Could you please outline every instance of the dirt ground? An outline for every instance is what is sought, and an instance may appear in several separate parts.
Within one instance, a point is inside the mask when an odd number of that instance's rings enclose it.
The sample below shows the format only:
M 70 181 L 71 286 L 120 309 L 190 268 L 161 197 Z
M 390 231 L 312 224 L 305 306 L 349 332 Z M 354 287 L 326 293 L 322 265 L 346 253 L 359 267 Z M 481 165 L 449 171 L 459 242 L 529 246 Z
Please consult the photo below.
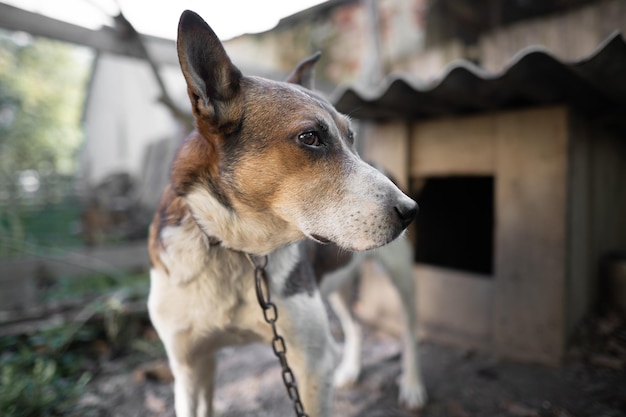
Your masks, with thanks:
M 626 369 L 610 363 L 592 363 L 579 354 L 558 368 L 501 361 L 489 356 L 426 342 L 420 344 L 423 374 L 429 397 L 428 405 L 420 412 L 409 412 L 398 407 L 396 401 L 398 393 L 396 382 L 400 372 L 400 342 L 393 337 L 365 327 L 364 366 L 358 385 L 352 388 L 339 390 L 336 394 L 334 415 L 366 417 L 480 417 L 484 416 L 497 417 L 607 417 L 626 416 Z M 219 355 L 216 393 L 214 401 L 217 416 L 224 417 L 246 416 L 290 416 L 294 414 L 281 381 L 278 364 L 268 345 L 256 344 L 247 346 L 224 349 Z M 120 358 L 102 364 L 101 371 L 91 383 L 81 400 L 81 404 L 93 406 L 96 416 L 135 417 L 174 417 L 172 385 L 166 378 L 146 378 L 137 359 Z M 616 335 L 626 343 L 626 332 Z

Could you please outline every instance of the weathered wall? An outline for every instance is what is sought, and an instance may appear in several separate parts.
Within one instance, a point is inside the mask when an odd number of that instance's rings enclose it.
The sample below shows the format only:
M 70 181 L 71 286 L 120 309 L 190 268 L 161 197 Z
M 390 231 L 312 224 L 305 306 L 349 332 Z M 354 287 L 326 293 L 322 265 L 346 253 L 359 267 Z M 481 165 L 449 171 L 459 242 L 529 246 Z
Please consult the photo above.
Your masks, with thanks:
M 478 59 L 481 66 L 490 71 L 496 72 L 500 70 L 523 49 L 531 46 L 545 48 L 561 60 L 579 60 L 588 56 L 597 48 L 599 44 L 616 30 L 626 33 L 626 0 L 610 0 L 600 2 L 569 12 L 519 23 L 484 35 L 479 42 L 479 55 Z
M 280 72 L 289 72 L 298 61 L 318 50 L 323 52 L 317 71 L 318 80 L 331 85 L 356 82 L 362 74 L 362 69 L 368 65 L 368 58 L 376 54 L 373 39 L 371 22 L 366 3 L 362 1 L 345 1 L 332 5 L 322 5 L 287 18 L 280 22 L 277 27 L 267 32 L 251 35 L 246 35 L 226 41 L 225 46 L 234 61 L 253 67 L 267 68 Z M 423 47 L 425 0 L 376 0 L 378 14 L 380 55 L 382 60 L 381 67 L 386 74 L 394 68 L 393 63 Z
M 567 112 L 565 108 L 557 107 L 501 113 L 495 118 L 497 143 L 496 156 L 495 265 L 493 327 L 494 347 L 497 352 L 510 357 L 553 363 L 561 358 L 565 341 L 565 254 L 566 224 Z
M 141 175 L 142 161 L 146 146 L 165 137 L 178 138 L 186 135 L 178 122 L 172 117 L 167 108 L 158 102 L 161 93 L 151 73 L 147 63 L 138 59 L 106 54 L 101 54 L 96 61 L 84 113 L 84 128 L 86 138 L 80 154 L 80 177 L 86 187 L 94 187 L 110 174 L 126 172 L 136 178 Z M 179 68 L 168 66 L 161 71 L 170 93 L 183 109 L 189 108 L 185 85 Z
M 507 357 L 550 363 L 556 363 L 562 355 L 567 333 L 566 313 L 567 287 L 566 282 L 567 202 L 568 113 L 565 107 L 558 106 L 502 112 L 470 117 L 453 117 L 414 124 L 406 137 L 409 144 L 395 147 L 410 150 L 410 164 L 405 170 L 413 180 L 433 176 L 466 175 L 493 175 L 495 179 L 495 206 L 494 273 L 492 279 L 465 272 L 422 265 L 416 267 L 420 320 L 425 335 L 442 341 L 460 343 L 466 346 L 485 347 Z M 392 131 L 388 124 L 380 130 L 386 134 L 379 137 L 368 136 L 364 156 L 389 166 L 403 166 L 403 150 L 397 153 L 377 151 L 392 135 L 394 143 L 400 141 L 401 123 Z
M 568 306 L 568 329 L 572 329 L 584 315 L 597 305 L 599 295 L 600 280 L 605 278 L 600 273 L 600 266 L 607 256 L 615 252 L 626 253 L 626 127 L 623 122 L 617 122 L 622 116 L 604 114 L 598 117 L 587 116 L 572 111 L 569 118 L 570 145 L 569 184 L 570 193 L 568 202 L 569 210 Z
M 568 225 L 567 264 L 568 270 L 567 297 L 568 301 L 567 306 L 568 315 L 567 328 L 569 333 L 576 324 L 589 310 L 592 300 L 597 296 L 593 282 L 597 271 L 593 264 L 591 257 L 592 247 L 592 224 L 591 220 L 592 206 L 591 195 L 592 191 L 591 180 L 592 143 L 589 139 L 593 136 L 588 118 L 580 114 L 570 112 L 569 119 L 569 140 L 568 187 L 570 191 L 568 198 Z
M 483 34 L 475 45 L 466 45 L 458 40 L 452 40 L 437 44 L 427 48 L 417 48 L 410 54 L 399 56 L 392 63 L 392 70 L 408 72 L 427 80 L 441 77 L 451 62 L 458 60 L 468 60 L 491 72 L 500 72 L 513 61 L 520 51 L 528 47 L 543 48 L 562 60 L 578 60 L 586 57 L 594 51 L 600 43 L 615 31 L 626 33 L 626 0 L 603 1 L 566 12 L 524 21 Z
M 591 121 L 592 126 L 591 133 L 588 139 L 591 145 L 590 173 L 591 177 L 590 182 L 591 189 L 590 198 L 592 212 L 591 217 L 592 261 L 595 267 L 603 256 L 612 251 L 618 250 L 626 251 L 626 134 L 624 130 L 618 130 L 609 126 L 601 119 Z
M 462 118 L 450 118 L 414 123 L 411 139 L 411 152 L 410 175 L 417 178 L 428 176 L 461 175 L 493 175 L 495 170 L 496 136 L 495 131 L 494 114 Z
M 374 123 L 362 122 L 360 125 L 358 140 L 363 142 L 362 147 L 361 154 L 366 160 L 375 162 L 383 167 L 398 183 L 397 185 L 406 192 L 408 191 L 409 165 L 409 141 L 407 140 L 409 127 L 405 121 L 394 121 L 386 123 Z

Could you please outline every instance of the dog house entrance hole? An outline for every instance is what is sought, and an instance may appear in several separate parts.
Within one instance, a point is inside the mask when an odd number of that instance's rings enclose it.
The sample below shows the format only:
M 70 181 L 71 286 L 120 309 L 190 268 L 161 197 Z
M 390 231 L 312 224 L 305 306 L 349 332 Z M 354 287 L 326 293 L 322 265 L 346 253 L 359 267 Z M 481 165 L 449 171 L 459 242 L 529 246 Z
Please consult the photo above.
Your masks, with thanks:
M 420 191 L 414 196 L 419 204 L 420 210 L 416 220 L 416 235 L 415 260 L 422 263 L 483 274 L 491 275 L 493 271 L 494 190 L 494 181 L 492 176 L 454 176 L 450 177 L 428 177 Z

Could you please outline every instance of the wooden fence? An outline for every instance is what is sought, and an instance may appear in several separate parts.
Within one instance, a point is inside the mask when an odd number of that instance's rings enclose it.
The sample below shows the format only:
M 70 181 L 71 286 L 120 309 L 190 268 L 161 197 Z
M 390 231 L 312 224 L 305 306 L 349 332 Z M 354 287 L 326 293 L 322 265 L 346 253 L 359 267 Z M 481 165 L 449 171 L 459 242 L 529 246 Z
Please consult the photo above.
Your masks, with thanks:
M 147 270 L 149 266 L 149 260 L 146 241 L 141 241 L 121 246 L 99 247 L 82 249 L 62 252 L 57 255 L 35 256 L 13 260 L 0 261 L 0 311 L 4 310 L 29 309 L 38 303 L 38 283 L 43 279 L 53 279 L 68 276 L 77 276 L 98 273 L 118 274 L 127 271 Z

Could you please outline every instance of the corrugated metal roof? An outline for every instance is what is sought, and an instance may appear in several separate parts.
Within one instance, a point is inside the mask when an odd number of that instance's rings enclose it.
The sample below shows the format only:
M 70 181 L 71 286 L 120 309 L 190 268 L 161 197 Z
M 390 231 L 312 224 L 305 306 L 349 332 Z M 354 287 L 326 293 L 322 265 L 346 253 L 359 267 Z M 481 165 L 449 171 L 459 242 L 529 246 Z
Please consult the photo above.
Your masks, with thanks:
M 356 118 L 366 119 L 403 118 L 421 119 L 453 114 L 467 114 L 507 108 L 560 103 L 567 103 L 586 111 L 596 111 L 609 108 L 626 107 L 626 42 L 621 34 L 615 33 L 599 46 L 595 52 L 587 58 L 576 62 L 562 62 L 545 51 L 534 48 L 522 50 L 510 66 L 498 74 L 489 73 L 468 62 L 453 63 L 440 79 L 430 83 L 425 83 L 406 75 L 389 77 L 378 89 L 366 90 L 355 85 L 339 89 L 333 96 L 333 101 L 339 110 Z

